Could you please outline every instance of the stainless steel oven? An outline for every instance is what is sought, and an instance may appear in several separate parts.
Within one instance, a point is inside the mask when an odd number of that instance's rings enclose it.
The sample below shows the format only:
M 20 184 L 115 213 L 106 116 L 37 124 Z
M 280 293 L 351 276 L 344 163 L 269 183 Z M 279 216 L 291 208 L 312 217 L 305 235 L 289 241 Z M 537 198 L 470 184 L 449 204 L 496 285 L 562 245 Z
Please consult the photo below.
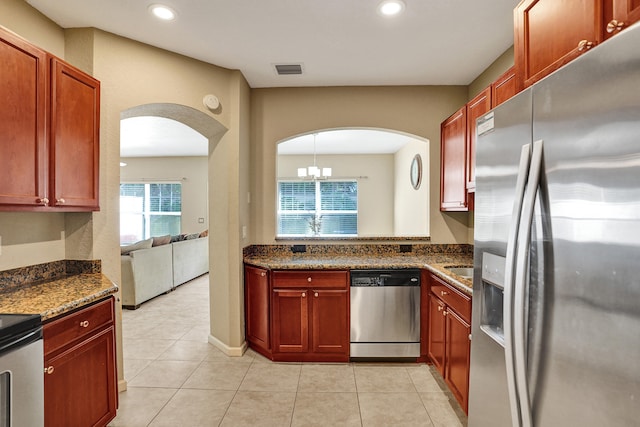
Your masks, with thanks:
M 403 269 L 401 270 L 351 270 L 350 300 L 351 304 L 350 353 L 351 358 L 416 358 L 420 356 L 420 269 Z
M 44 368 L 41 317 L 37 315 L 0 314 L 0 427 L 20 427 L 24 426 L 35 427 L 44 426 Z

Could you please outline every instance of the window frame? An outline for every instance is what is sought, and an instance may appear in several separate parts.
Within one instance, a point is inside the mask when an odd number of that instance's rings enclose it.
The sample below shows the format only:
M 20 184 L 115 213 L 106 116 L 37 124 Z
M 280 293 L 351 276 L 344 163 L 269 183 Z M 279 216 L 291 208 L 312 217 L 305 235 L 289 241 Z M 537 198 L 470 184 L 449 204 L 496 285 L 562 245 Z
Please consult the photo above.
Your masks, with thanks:
M 359 212 L 358 208 L 359 202 L 358 197 L 358 181 L 355 179 L 318 179 L 311 181 L 307 180 L 291 179 L 278 179 L 276 186 L 276 238 L 324 238 L 329 239 L 334 238 L 357 237 L 358 219 Z M 311 230 L 311 234 L 301 234 L 281 233 L 280 226 L 280 219 L 282 214 L 312 215 L 316 219 L 320 218 L 324 215 L 355 215 L 356 219 L 356 233 L 344 234 L 328 234 L 319 232 L 315 233 Z M 355 184 L 356 188 L 356 210 L 322 210 L 322 199 L 321 184 L 327 182 L 331 182 Z M 315 209 L 311 210 L 285 210 L 281 209 L 281 183 L 308 183 L 313 182 L 315 185 Z
M 179 217 L 179 226 L 178 235 L 182 229 L 183 197 L 183 186 L 181 181 L 157 181 L 153 180 L 151 181 L 132 181 L 120 182 L 120 186 L 119 188 L 121 191 L 122 185 L 144 185 L 144 198 L 142 211 L 129 211 L 123 213 L 133 214 L 138 214 L 142 216 L 143 220 L 142 241 L 156 236 L 151 236 L 151 216 L 175 216 Z M 180 185 L 180 211 L 175 212 L 151 211 L 152 206 L 151 199 L 151 185 L 166 185 Z M 120 207 L 119 214 L 121 219 L 123 212 L 121 206 Z M 120 240 L 122 240 L 122 235 L 120 235 Z M 119 229 L 123 229 L 121 225 Z M 121 194 L 119 197 L 123 197 Z

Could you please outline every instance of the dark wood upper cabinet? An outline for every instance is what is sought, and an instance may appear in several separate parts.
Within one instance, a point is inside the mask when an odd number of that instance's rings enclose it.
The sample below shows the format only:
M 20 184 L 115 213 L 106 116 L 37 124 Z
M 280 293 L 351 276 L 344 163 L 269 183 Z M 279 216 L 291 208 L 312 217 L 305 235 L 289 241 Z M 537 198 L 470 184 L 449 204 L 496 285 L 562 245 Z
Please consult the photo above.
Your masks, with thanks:
M 608 0 L 612 2 L 610 17 L 606 15 L 605 32 L 606 30 L 605 37 L 610 37 L 640 20 L 640 0 Z M 608 14 L 606 10 L 604 14 Z M 606 0 L 604 4 L 608 3 Z
M 93 211 L 99 209 L 99 159 L 100 83 L 94 78 L 36 47 L 13 33 L 0 28 L 0 61 L 3 65 L 0 71 L 0 99 L 4 100 L 0 108 L 0 211 Z
M 604 40 L 604 6 L 602 0 L 524 0 L 516 8 L 514 12 L 514 49 L 515 61 L 520 88 L 527 87 L 564 65 Z
M 47 98 L 47 54 L 11 33 L 0 28 L 0 98 L 2 102 L 0 106 L 0 205 L 29 206 L 37 205 L 47 192 L 46 112 Z
M 467 122 L 466 104 L 441 124 L 441 186 L 440 184 L 441 203 L 440 207 L 442 211 L 468 211 L 468 203 L 467 199 L 468 195 L 466 186 L 467 180 L 466 154 Z
M 100 83 L 95 79 L 56 58 L 52 58 L 51 63 L 52 80 L 51 93 L 51 123 L 50 144 L 51 178 L 53 199 L 49 202 L 56 207 L 77 207 L 93 209 L 99 207 L 98 191 L 99 165 L 99 121 L 100 99 Z
M 511 67 L 506 71 L 491 84 L 491 97 L 492 109 L 514 96 L 517 92 L 517 83 L 515 67 Z
M 469 102 L 467 104 L 467 152 L 466 156 L 467 170 L 467 180 L 466 187 L 468 192 L 475 192 L 475 157 L 477 136 L 476 127 L 476 120 L 490 110 L 492 106 L 491 87 L 487 87 Z

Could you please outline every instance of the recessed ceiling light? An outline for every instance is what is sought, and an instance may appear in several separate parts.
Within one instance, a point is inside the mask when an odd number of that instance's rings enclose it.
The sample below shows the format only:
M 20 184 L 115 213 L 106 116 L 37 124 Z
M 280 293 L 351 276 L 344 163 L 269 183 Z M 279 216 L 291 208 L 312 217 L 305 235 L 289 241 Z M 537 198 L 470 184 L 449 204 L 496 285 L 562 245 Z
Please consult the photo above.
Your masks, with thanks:
M 378 9 L 379 13 L 385 16 L 393 16 L 398 14 L 404 10 L 405 6 L 404 2 L 400 0 L 386 0 L 379 4 Z
M 150 12 L 160 19 L 169 21 L 175 19 L 176 13 L 174 10 L 167 6 L 159 4 L 154 4 L 149 7 Z

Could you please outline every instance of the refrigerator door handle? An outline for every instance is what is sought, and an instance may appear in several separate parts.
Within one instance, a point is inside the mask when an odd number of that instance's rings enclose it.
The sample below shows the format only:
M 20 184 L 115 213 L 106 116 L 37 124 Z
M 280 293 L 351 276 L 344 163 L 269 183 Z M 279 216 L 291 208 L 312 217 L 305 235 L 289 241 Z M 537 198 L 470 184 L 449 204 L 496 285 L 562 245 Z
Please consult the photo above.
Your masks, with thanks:
M 517 392 L 514 353 L 513 318 L 513 294 L 515 274 L 515 262 L 518 245 L 518 236 L 527 180 L 530 168 L 531 152 L 531 144 L 526 144 L 522 146 L 516 182 L 512 219 L 509 229 L 506 252 L 503 301 L 504 337 L 506 372 L 510 406 L 513 427 L 521 427 L 520 414 L 520 403 Z
M 527 326 L 526 311 L 529 254 L 531 245 L 531 231 L 536 197 L 538 192 L 542 165 L 543 151 L 543 140 L 534 141 L 524 203 L 518 236 L 518 245 L 517 249 L 515 281 L 513 300 L 514 300 L 513 325 L 515 372 L 518 397 L 520 404 L 522 427 L 532 427 L 532 411 L 530 403 L 526 361 L 527 355 Z

